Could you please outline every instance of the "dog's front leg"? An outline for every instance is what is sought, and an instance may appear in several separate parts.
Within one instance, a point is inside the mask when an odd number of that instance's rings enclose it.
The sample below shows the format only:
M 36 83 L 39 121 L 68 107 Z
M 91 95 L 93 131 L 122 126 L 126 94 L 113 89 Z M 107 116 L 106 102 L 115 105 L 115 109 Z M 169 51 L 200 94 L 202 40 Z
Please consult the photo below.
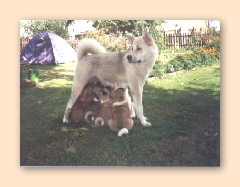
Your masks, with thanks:
M 131 92 L 133 96 L 134 106 L 136 114 L 140 121 L 143 126 L 151 126 L 151 123 L 147 122 L 146 119 L 143 114 L 142 96 L 142 94 L 143 88 L 139 86 L 134 86 L 136 87 L 132 86 L 134 87 L 130 87 Z
M 83 88 L 87 82 L 88 81 L 88 77 L 83 75 L 81 76 L 80 76 L 77 74 L 74 79 L 75 79 L 73 84 L 72 89 L 71 96 L 67 104 L 67 105 L 64 115 L 63 119 L 63 123 L 67 123 L 69 122 L 68 119 L 68 114 L 69 109 L 71 109 L 78 97 L 81 93 Z
M 79 88 L 80 92 L 76 92 L 76 88 L 75 90 L 72 90 L 71 96 L 67 104 L 63 119 L 63 123 L 68 123 L 69 121 L 69 115 L 72 107 L 77 99 L 77 98 L 81 92 L 82 90 L 82 88 Z

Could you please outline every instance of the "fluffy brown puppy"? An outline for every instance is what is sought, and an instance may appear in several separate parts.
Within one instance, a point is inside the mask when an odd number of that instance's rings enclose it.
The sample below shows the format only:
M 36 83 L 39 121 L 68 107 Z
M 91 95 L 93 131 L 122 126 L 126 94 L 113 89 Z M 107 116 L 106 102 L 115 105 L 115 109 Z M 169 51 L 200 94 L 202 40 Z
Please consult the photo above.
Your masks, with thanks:
M 112 107 L 113 103 L 111 97 L 111 89 L 104 87 L 99 93 L 100 105 L 99 109 L 95 114 L 96 119 L 95 120 L 95 125 L 98 126 L 108 125 L 108 120 L 112 118 Z
M 66 119 L 68 122 L 77 123 L 84 122 L 86 121 L 85 114 L 91 110 L 91 103 L 93 102 L 94 96 L 93 89 L 91 85 L 90 84 L 86 84 L 82 92 L 79 96 L 78 98 L 71 109 L 68 109 L 66 117 Z M 88 120 L 87 122 L 89 122 Z
M 108 122 L 109 126 L 112 131 L 118 132 L 118 136 L 122 136 L 122 134 L 127 134 L 129 129 L 130 130 L 133 126 L 133 121 L 130 116 L 131 116 L 131 111 L 129 107 L 127 96 L 125 90 L 121 88 L 117 88 L 113 93 L 113 101 L 112 120 L 111 118 Z

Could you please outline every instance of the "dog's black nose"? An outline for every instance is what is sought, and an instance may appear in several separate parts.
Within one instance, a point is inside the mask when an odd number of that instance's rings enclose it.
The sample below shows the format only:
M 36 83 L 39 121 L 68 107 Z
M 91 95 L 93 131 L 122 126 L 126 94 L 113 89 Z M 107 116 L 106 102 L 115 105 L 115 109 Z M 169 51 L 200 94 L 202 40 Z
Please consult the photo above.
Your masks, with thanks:
M 127 58 L 130 63 L 132 60 L 132 56 L 130 55 L 128 55 Z

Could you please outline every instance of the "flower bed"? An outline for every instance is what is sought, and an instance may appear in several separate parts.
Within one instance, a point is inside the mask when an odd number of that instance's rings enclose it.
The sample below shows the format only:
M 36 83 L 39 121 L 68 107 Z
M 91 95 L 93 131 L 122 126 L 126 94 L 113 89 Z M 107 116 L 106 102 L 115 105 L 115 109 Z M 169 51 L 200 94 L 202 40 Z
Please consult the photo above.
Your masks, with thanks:
M 150 73 L 150 77 L 152 77 L 156 76 L 161 77 L 166 73 L 183 70 L 189 70 L 196 67 L 200 67 L 206 65 L 210 65 L 214 63 L 215 62 L 220 60 L 220 51 L 215 47 L 208 48 L 204 48 L 200 47 L 193 50 L 193 53 L 175 54 L 177 55 L 166 63 L 161 63 L 159 59 L 158 59 L 151 72 Z

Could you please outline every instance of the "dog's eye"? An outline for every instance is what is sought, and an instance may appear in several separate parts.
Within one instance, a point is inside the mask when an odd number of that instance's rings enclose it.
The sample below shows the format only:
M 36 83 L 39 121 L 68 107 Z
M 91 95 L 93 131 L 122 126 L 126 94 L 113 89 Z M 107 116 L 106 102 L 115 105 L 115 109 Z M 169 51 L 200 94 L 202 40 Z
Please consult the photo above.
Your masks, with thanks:
M 137 50 L 141 50 L 143 48 L 137 47 Z

